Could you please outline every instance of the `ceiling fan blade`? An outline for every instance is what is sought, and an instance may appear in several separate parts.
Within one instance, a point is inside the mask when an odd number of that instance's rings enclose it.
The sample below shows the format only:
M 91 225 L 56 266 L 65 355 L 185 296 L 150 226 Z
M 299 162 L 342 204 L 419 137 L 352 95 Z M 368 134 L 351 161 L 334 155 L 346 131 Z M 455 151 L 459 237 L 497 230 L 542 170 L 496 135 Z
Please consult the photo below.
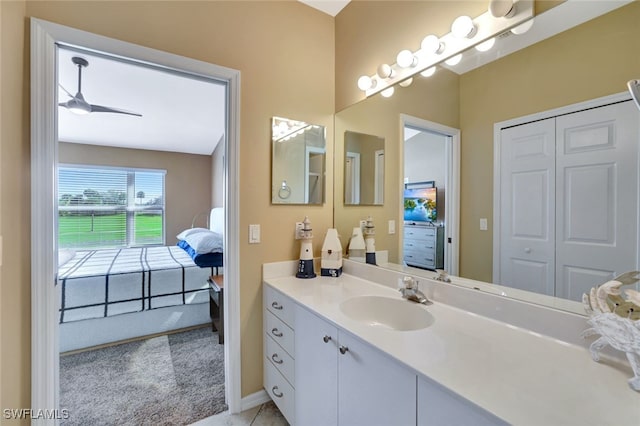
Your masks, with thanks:
M 66 89 L 60 84 L 59 83 L 59 87 L 71 98 L 74 98 L 74 96 Z
M 142 117 L 142 114 L 122 109 L 114 108 L 92 104 L 91 107 L 91 112 L 98 112 L 117 113 L 130 115 Z

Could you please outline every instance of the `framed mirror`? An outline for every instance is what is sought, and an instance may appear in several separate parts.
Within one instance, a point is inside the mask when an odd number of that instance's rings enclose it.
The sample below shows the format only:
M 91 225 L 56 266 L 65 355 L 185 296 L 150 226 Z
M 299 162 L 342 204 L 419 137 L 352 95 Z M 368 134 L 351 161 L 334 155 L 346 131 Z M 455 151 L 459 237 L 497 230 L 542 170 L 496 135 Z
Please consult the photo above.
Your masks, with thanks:
M 325 199 L 326 142 L 326 127 L 301 121 L 278 117 L 272 117 L 272 204 L 323 204 Z
M 345 131 L 344 136 L 345 149 L 344 154 L 344 205 L 382 205 L 384 201 L 384 149 L 385 139 L 382 137 L 350 131 Z

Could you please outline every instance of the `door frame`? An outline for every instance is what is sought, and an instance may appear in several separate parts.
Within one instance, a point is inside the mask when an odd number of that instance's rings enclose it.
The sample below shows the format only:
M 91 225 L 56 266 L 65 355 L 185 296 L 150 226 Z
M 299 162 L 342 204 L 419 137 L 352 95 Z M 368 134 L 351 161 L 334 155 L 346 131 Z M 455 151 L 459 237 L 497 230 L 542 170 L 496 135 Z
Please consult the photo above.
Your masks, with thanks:
M 374 204 L 384 204 L 384 169 L 385 171 L 384 162 L 384 149 L 380 150 L 376 150 L 374 153 Z M 380 164 L 381 158 L 382 160 L 382 164 Z
M 360 204 L 360 153 L 356 152 L 346 152 L 345 167 L 345 177 L 346 175 L 346 164 L 348 164 L 347 160 L 351 159 L 351 168 L 350 172 L 351 178 L 348 184 L 351 188 L 351 200 L 347 203 L 346 196 L 344 201 L 346 205 L 347 204 Z
M 224 201 L 225 213 L 224 264 L 227 272 L 225 298 L 225 333 L 228 337 L 224 345 L 225 365 L 225 395 L 231 413 L 241 412 L 241 366 L 239 361 L 231 363 L 227 360 L 240 360 L 239 223 L 239 184 L 240 76 L 239 71 L 79 30 L 31 17 L 31 263 L 31 406 L 35 409 L 59 409 L 59 354 L 57 314 L 57 290 L 54 285 L 57 272 L 55 231 L 57 224 L 55 189 L 58 155 L 57 132 L 57 57 L 56 44 L 75 46 L 138 60 L 223 81 L 227 83 L 227 133 Z
M 398 202 L 399 216 L 402 220 L 404 213 L 403 209 L 404 181 L 404 132 L 405 126 L 415 127 L 422 130 L 437 133 L 449 137 L 450 141 L 445 147 L 445 159 L 446 163 L 445 182 L 446 193 L 445 198 L 445 206 L 444 267 L 448 274 L 455 276 L 459 276 L 459 259 L 460 193 L 460 130 L 427 120 L 422 119 L 405 114 L 400 114 L 400 141 L 402 141 L 400 153 L 399 181 L 401 185 Z M 399 240 L 399 250 L 401 260 L 403 253 L 403 237 L 401 232 Z
M 501 219 L 500 204 L 501 206 L 501 169 L 500 165 L 501 153 L 501 131 L 506 128 L 522 125 L 532 122 L 578 112 L 583 110 L 596 108 L 616 103 L 627 101 L 632 99 L 630 93 L 626 91 L 573 104 L 499 122 L 494 124 L 494 142 L 493 147 L 494 151 L 493 198 L 493 264 L 492 281 L 495 283 L 500 283 L 500 258 L 501 246 L 500 244 L 501 232 L 499 224 Z

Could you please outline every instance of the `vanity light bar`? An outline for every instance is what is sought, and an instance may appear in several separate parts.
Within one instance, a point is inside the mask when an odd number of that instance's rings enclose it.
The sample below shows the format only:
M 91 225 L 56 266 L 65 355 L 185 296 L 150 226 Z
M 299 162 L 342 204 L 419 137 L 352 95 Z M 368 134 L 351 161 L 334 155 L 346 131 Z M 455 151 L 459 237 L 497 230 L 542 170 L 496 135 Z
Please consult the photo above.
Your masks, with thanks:
M 374 95 L 423 71 L 457 55 L 472 47 L 488 40 L 534 17 L 534 7 L 533 0 L 515 0 L 513 6 L 513 12 L 504 17 L 495 17 L 488 11 L 472 20 L 477 31 L 469 38 L 458 38 L 450 32 L 439 38 L 442 48 L 441 53 L 428 52 L 422 49 L 413 52 L 415 66 L 409 67 L 401 67 L 396 63 L 390 66 L 390 76 L 386 78 L 381 78 L 376 74 L 370 76 L 371 83 L 370 87 L 364 90 L 367 97 Z

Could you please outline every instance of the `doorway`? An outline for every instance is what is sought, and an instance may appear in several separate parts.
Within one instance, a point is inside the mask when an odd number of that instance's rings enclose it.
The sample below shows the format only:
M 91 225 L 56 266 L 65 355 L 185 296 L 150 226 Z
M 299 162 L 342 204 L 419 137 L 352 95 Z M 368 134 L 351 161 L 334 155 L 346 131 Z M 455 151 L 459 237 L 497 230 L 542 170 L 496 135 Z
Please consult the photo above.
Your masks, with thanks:
M 57 291 L 54 285 L 57 275 L 56 231 L 57 227 L 57 200 L 52 178 L 56 176 L 56 168 L 58 161 L 57 130 L 57 91 L 56 76 L 57 58 L 56 45 L 80 46 L 93 51 L 104 52 L 117 57 L 129 58 L 146 63 L 155 64 L 168 70 L 176 70 L 225 82 L 228 110 L 226 125 L 227 142 L 225 147 L 226 171 L 224 187 L 225 229 L 224 239 L 225 291 L 225 334 L 224 357 L 228 360 L 240 360 L 238 239 L 239 201 L 237 191 L 229 191 L 237 185 L 239 170 L 239 71 L 104 37 L 33 18 L 31 24 L 32 135 L 31 148 L 32 192 L 31 202 L 32 216 L 32 406 L 37 407 L 58 408 L 59 367 L 58 362 L 59 347 Z M 240 365 L 236 362 L 225 364 L 225 392 L 229 410 L 233 413 L 241 411 Z
M 437 204 L 435 217 L 425 217 L 425 223 L 430 225 L 427 230 L 419 228 L 419 235 L 428 234 L 425 238 L 429 240 L 424 248 L 417 249 L 413 247 L 405 248 L 405 240 L 412 237 L 412 231 L 405 227 L 400 245 L 400 259 L 405 259 L 405 252 L 421 257 L 416 266 L 432 269 L 444 269 L 449 275 L 458 275 L 459 267 L 458 255 L 459 251 L 459 170 L 460 130 L 408 115 L 401 114 L 402 163 L 400 181 L 402 185 L 399 205 L 401 210 L 400 217 L 405 218 L 405 190 L 410 188 L 435 187 L 437 195 L 437 184 L 432 180 L 424 181 L 422 171 L 416 175 L 409 177 L 407 167 L 411 167 L 406 159 L 407 140 L 420 134 L 431 136 L 441 141 L 441 153 L 435 156 L 434 166 L 442 169 L 438 174 L 441 180 L 440 186 L 445 189 L 446 193 L 441 193 L 435 201 L 444 206 L 444 214 L 437 215 Z M 404 220 L 405 225 L 413 226 L 415 220 Z M 416 156 L 419 160 L 429 156 L 428 152 Z M 438 259 L 439 250 L 441 250 L 442 258 L 441 264 Z M 421 245 L 424 238 L 419 238 Z

